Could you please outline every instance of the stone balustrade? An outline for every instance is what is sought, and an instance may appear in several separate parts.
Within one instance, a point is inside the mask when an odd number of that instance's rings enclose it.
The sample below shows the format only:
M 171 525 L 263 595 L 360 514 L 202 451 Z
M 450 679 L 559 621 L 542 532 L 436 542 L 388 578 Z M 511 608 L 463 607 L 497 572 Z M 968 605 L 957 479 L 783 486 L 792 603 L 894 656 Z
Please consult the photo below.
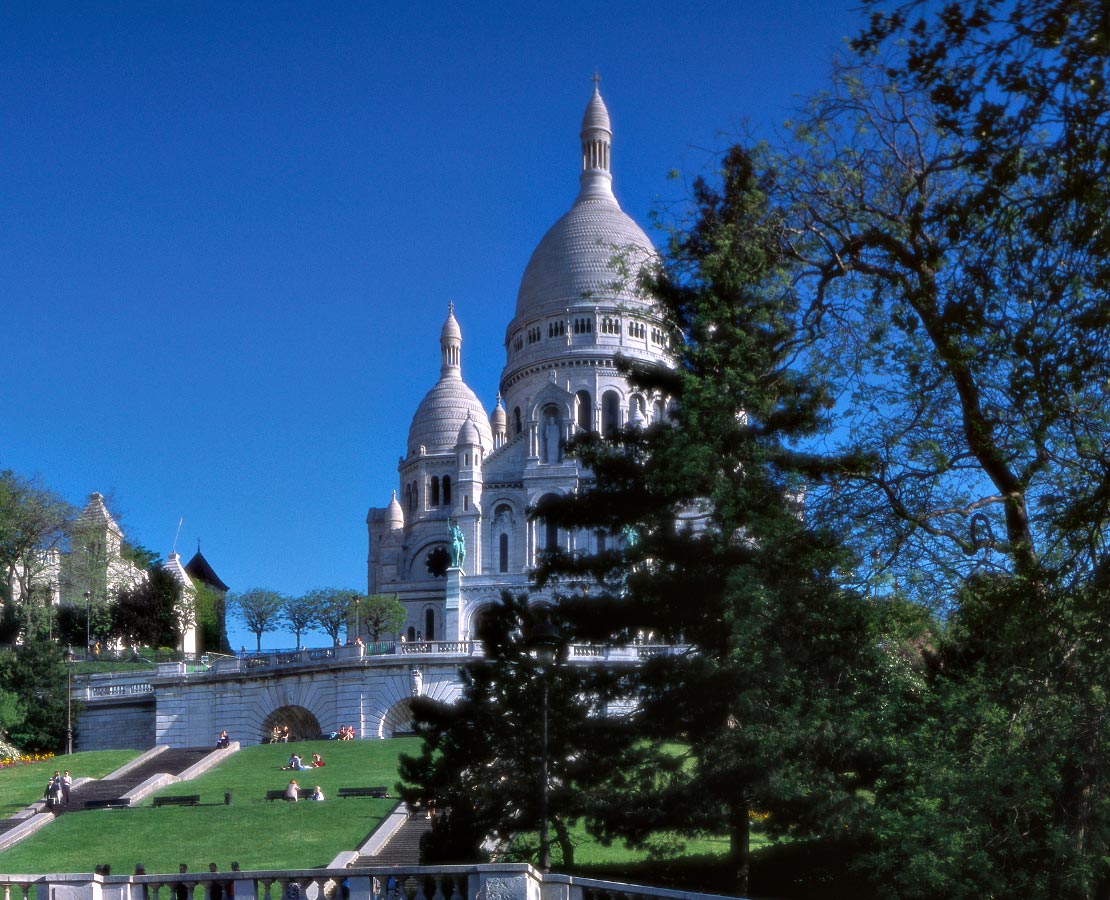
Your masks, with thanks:
M 717 896 L 555 874 L 543 874 L 525 863 L 458 866 L 363 868 L 347 867 L 306 870 L 144 875 L 0 875 L 0 900 L 211 900 L 215 896 L 237 900 L 402 900 L 712 900 Z

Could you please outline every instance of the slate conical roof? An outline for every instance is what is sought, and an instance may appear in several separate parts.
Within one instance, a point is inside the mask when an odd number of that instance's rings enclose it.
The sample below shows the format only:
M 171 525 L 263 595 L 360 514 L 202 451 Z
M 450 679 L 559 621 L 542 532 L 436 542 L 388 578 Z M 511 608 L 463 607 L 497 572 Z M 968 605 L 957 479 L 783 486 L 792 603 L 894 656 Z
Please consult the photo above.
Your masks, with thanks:
M 193 579 L 200 582 L 221 593 L 225 593 L 230 589 L 219 577 L 198 548 L 197 552 L 183 567 L 185 572 Z

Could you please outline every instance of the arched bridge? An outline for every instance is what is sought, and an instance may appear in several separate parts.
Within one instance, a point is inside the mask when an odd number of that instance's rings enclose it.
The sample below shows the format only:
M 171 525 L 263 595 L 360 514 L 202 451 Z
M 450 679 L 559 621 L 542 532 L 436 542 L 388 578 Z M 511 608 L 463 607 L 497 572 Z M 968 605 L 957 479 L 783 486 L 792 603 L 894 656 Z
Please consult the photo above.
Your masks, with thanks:
M 159 664 L 157 672 L 98 675 L 75 679 L 73 696 L 85 705 L 77 721 L 77 749 L 146 748 L 163 744 L 175 747 L 204 745 L 225 729 L 244 746 L 268 741 L 274 726 L 288 726 L 292 739 L 312 739 L 352 725 L 357 738 L 384 738 L 411 732 L 411 702 L 415 696 L 427 696 L 450 703 L 461 692 L 460 667 L 483 653 L 479 641 L 426 641 L 337 647 L 268 654 L 249 654 L 216 660 L 204 671 L 189 671 L 179 663 Z M 570 663 L 593 665 L 634 665 L 648 656 L 671 652 L 673 648 L 638 644 L 622 648 L 576 645 L 570 648 Z

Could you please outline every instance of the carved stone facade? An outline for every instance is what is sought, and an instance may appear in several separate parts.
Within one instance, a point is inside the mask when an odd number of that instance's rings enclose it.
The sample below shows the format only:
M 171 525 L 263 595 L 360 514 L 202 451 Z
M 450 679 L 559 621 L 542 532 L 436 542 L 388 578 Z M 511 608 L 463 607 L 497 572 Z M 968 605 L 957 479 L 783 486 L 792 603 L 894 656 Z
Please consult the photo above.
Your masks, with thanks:
M 596 87 L 586 109 L 581 130 L 582 165 L 579 192 L 570 210 L 553 225 L 539 243 L 524 272 L 505 340 L 506 360 L 495 402 L 489 415 L 462 376 L 462 333 L 452 304 L 440 333 L 441 376 L 420 404 L 410 427 L 408 445 L 398 464 L 399 486 L 388 506 L 369 509 L 368 591 L 397 595 L 408 612 L 407 639 L 460 641 L 474 637 L 477 618 L 506 591 L 526 591 L 538 554 L 555 545 L 569 552 L 598 550 L 606 542 L 620 542 L 621 535 L 561 531 L 529 517 L 529 510 L 545 496 L 575 493 L 590 475 L 562 452 L 565 442 L 578 431 L 608 432 L 631 422 L 649 423 L 666 415 L 666 399 L 635 391 L 616 367 L 616 358 L 669 364 L 667 329 L 653 304 L 637 290 L 636 275 L 657 256 L 645 232 L 622 211 L 612 191 L 610 118 Z M 461 567 L 451 567 L 449 521 L 460 529 L 466 550 Z

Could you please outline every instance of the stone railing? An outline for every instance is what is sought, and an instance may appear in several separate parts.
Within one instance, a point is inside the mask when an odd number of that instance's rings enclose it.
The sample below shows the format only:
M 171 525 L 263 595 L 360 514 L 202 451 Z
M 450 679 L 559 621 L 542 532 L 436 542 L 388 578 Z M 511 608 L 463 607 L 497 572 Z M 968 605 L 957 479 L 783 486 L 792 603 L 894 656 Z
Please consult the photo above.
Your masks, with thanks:
M 305 870 L 146 875 L 0 875 L 0 900 L 210 900 L 215 895 L 243 900 L 376 900 L 708 900 L 715 896 L 555 874 L 542 874 L 526 863 L 459 866 L 358 868 L 350 867 Z
M 371 660 L 387 660 L 392 657 L 473 657 L 482 655 L 483 647 L 479 640 L 453 641 L 379 641 L 363 645 L 352 645 L 251 654 L 214 659 L 207 671 L 219 675 L 248 673 L 343 662 L 352 663 Z M 670 645 L 638 643 L 622 646 L 613 646 L 602 644 L 573 644 L 567 650 L 568 661 L 586 663 L 600 660 L 623 663 L 633 663 L 657 656 L 683 652 L 684 648 Z M 153 693 L 149 673 L 121 673 L 116 675 L 99 675 L 75 681 L 74 697 L 93 699 Z M 159 665 L 159 676 L 183 674 L 179 663 Z M 203 677 L 204 671 L 193 674 Z
M 83 676 L 73 681 L 73 697 L 85 701 L 153 694 L 154 689 L 150 679 L 151 672 L 123 673 Z

